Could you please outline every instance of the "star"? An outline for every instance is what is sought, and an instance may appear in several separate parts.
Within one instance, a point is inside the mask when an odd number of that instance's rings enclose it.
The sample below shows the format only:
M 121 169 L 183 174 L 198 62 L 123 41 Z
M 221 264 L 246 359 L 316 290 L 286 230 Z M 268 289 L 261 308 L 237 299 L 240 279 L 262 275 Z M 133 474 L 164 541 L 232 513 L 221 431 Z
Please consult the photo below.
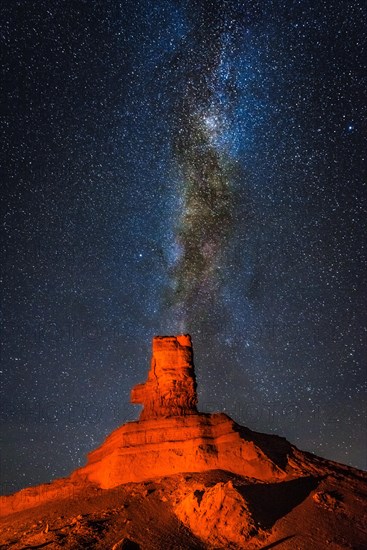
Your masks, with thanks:
M 11 1 L 2 5 L 4 96 L 3 126 L 2 247 L 1 371 L 4 379 L 2 481 L 6 492 L 69 474 L 110 431 L 139 414 L 129 403 L 130 388 L 146 377 L 152 335 L 188 332 L 192 335 L 200 385 L 199 403 L 225 404 L 236 420 L 259 432 L 273 429 L 312 453 L 321 449 L 325 457 L 365 468 L 365 332 L 366 214 L 364 164 L 365 68 L 361 37 L 365 35 L 366 6 L 361 2 L 338 2 L 329 10 L 320 2 L 213 0 L 115 2 Z M 303 411 L 304 422 L 294 422 L 295 411 Z M 248 403 L 258 404 L 249 421 Z M 270 427 L 268 403 L 275 403 Z

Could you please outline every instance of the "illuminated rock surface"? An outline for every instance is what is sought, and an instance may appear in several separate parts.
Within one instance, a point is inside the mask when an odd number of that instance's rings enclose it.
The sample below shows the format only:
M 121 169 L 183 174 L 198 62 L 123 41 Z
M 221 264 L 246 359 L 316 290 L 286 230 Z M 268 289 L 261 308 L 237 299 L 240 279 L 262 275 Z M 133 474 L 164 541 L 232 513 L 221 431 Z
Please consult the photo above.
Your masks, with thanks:
M 193 354 L 191 338 L 189 335 L 163 337 L 159 336 L 153 338 L 153 350 L 150 370 L 147 381 L 134 387 L 131 393 L 131 403 L 143 404 L 144 408 L 139 419 L 143 420 L 167 416 L 180 416 L 197 413 L 197 406 L 196 384 L 193 361 Z
M 302 452 L 281 437 L 257 433 L 237 424 L 225 414 L 205 414 L 197 412 L 196 386 L 191 339 L 188 335 L 153 338 L 153 355 L 147 381 L 132 389 L 132 402 L 144 406 L 139 420 L 125 424 L 111 433 L 100 447 L 89 454 L 87 464 L 66 478 L 0 498 L 1 531 L 0 544 L 13 549 L 46 547 L 51 548 L 139 548 L 150 550 L 165 548 L 209 549 L 216 548 L 268 548 L 280 545 L 283 549 L 364 548 L 367 538 L 367 473 Z

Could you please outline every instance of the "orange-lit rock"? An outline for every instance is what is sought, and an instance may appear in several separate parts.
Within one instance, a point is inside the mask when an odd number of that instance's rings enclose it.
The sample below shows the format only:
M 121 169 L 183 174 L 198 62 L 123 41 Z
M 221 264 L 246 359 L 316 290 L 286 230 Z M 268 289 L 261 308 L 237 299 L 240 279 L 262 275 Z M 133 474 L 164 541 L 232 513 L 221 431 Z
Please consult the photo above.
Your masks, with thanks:
M 201 414 L 197 412 L 196 405 L 197 401 L 191 337 L 187 335 L 153 337 L 153 349 L 151 366 L 146 383 L 137 385 L 132 391 L 131 398 L 132 402 L 142 404 L 144 408 L 138 421 L 125 424 L 112 433 L 100 447 L 89 454 L 87 465 L 76 472 L 73 477 L 83 476 L 103 488 L 111 488 L 130 481 L 140 481 L 156 476 L 164 476 L 182 472 L 194 471 L 198 472 L 219 468 L 243 475 L 263 480 L 279 479 L 286 475 L 283 467 L 264 452 L 260 441 L 256 434 L 238 426 L 225 414 Z M 282 445 L 281 437 L 278 444 Z
M 291 447 L 285 439 L 255 433 L 238 425 L 225 414 L 205 414 L 197 412 L 196 385 L 191 337 L 186 335 L 153 338 L 153 354 L 147 382 L 138 385 L 132 391 L 132 402 L 142 404 L 144 408 L 138 421 L 129 422 L 112 432 L 101 446 L 89 454 L 87 464 L 62 481 L 62 486 L 52 483 L 41 486 L 43 490 L 35 495 L 30 488 L 18 493 L 22 498 L 6 497 L 0 513 L 31 507 L 39 498 L 41 503 L 53 499 L 60 490 L 60 497 L 66 492 L 91 483 L 103 489 L 113 488 L 127 482 L 139 482 L 156 476 L 166 476 L 183 472 L 203 472 L 209 470 L 220 469 L 261 480 L 275 480 L 285 478 L 289 469 L 284 457 Z
M 192 414 L 188 416 L 177 416 L 143 421 L 129 422 L 113 432 L 99 448 L 89 454 L 87 465 L 74 473 L 72 479 L 83 477 L 103 488 L 111 488 L 132 481 L 136 482 L 158 476 L 166 476 L 181 472 L 198 472 L 214 469 L 221 469 L 262 480 L 274 480 L 284 478 L 287 472 L 280 465 L 262 450 L 264 441 L 254 432 L 244 430 L 224 414 Z M 274 439 L 274 444 L 284 446 L 286 451 L 289 445 L 286 441 L 269 435 Z
M 142 404 L 144 408 L 139 419 L 143 420 L 167 416 L 187 415 L 197 413 L 197 406 L 196 384 L 193 361 L 193 354 L 191 338 L 188 334 L 179 336 L 153 337 L 153 350 L 150 370 L 147 381 L 134 387 L 131 393 L 131 402 L 137 404 Z
M 249 539 L 255 535 L 258 531 L 247 502 L 233 485 L 232 481 L 220 482 L 211 487 L 200 486 L 195 490 L 188 493 L 175 508 L 175 512 L 181 521 L 198 537 L 216 548 L 222 548 L 230 543 L 240 547 Z
M 367 512 L 367 473 L 300 451 L 283 438 L 257 433 L 240 426 L 224 414 L 201 414 L 196 411 L 196 388 L 190 336 L 184 335 L 173 337 L 156 337 L 153 341 L 153 359 L 147 382 L 134 388 L 131 401 L 144 405 L 140 420 L 123 425 L 109 435 L 100 447 L 89 454 L 87 464 L 66 478 L 36 487 L 27 488 L 12 495 L 0 497 L 0 548 L 66 548 L 139 548 L 147 550 L 160 550 L 164 548 L 189 548 L 193 550 L 235 548 L 239 549 L 272 548 L 280 545 L 286 550 L 319 550 L 323 548 L 365 548 Z

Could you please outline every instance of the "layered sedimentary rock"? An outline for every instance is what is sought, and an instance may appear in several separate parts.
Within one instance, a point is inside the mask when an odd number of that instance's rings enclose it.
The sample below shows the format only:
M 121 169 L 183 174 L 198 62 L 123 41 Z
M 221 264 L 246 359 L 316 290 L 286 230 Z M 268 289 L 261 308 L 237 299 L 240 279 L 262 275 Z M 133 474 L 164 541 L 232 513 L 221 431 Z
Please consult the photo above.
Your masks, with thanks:
M 257 433 L 239 425 L 224 414 L 201 414 L 196 411 L 196 389 L 191 340 L 188 334 L 174 337 L 156 337 L 153 341 L 153 357 L 147 382 L 134 388 L 131 401 L 144 405 L 140 420 L 123 425 L 112 433 L 100 447 L 89 454 L 87 465 L 66 478 L 0 498 L 0 515 L 5 516 L 0 522 L 0 547 L 20 548 L 62 547 L 71 550 L 75 548 L 143 548 L 149 550 L 165 548 L 219 549 L 236 548 L 240 549 L 271 548 L 280 544 L 286 549 L 319 550 L 327 545 L 334 548 L 365 548 L 367 477 L 366 473 L 300 451 L 283 438 Z
M 139 421 L 126 423 L 111 434 L 102 446 L 89 454 L 87 465 L 74 474 L 74 479 L 81 475 L 103 488 L 111 488 L 123 483 L 140 481 L 153 477 L 192 471 L 200 472 L 212 469 L 223 469 L 238 474 L 264 480 L 272 480 L 284 477 L 285 473 L 282 466 L 265 453 L 255 434 L 238 426 L 225 414 L 201 414 L 197 412 L 196 382 L 194 369 L 192 344 L 190 335 L 158 336 L 153 339 L 152 361 L 147 381 L 134 387 L 131 394 L 131 401 L 144 406 Z
M 77 490 L 81 485 L 91 483 L 103 489 L 113 488 L 128 482 L 138 482 L 160 476 L 167 476 L 183 472 L 201 472 L 218 469 L 265 481 L 283 479 L 289 469 L 285 458 L 291 446 L 285 439 L 256 433 L 238 425 L 225 414 L 204 414 L 197 411 L 197 399 L 192 344 L 190 335 L 153 337 L 153 349 L 151 365 L 146 382 L 132 389 L 131 402 L 144 405 L 139 420 L 126 423 L 110 434 L 101 446 L 89 454 L 87 464 L 62 481 L 67 490 Z M 31 489 L 25 489 L 21 500 L 11 497 L 5 498 L 6 508 L 21 509 L 33 506 L 40 494 L 34 495 Z M 42 486 L 42 502 L 52 498 L 55 491 L 59 491 L 59 486 L 53 483 Z
M 194 370 L 192 344 L 190 335 L 160 337 L 153 338 L 151 367 L 149 372 L 147 381 L 134 387 L 131 393 L 131 402 L 137 404 L 142 404 L 144 408 L 139 419 L 143 420 L 167 416 L 182 416 L 197 413 L 197 407 L 196 382 Z
M 262 442 L 258 442 L 254 432 L 245 433 L 225 414 L 193 414 L 186 416 L 178 416 L 128 423 L 112 433 L 100 448 L 89 454 L 87 465 L 76 472 L 73 477 L 83 476 L 103 488 L 111 488 L 132 481 L 136 482 L 154 477 L 170 475 L 181 472 L 200 472 L 213 469 L 222 469 L 241 475 L 264 480 L 274 480 L 283 478 L 286 474 L 282 467 L 262 450 Z M 287 446 L 287 441 L 279 439 L 280 444 Z

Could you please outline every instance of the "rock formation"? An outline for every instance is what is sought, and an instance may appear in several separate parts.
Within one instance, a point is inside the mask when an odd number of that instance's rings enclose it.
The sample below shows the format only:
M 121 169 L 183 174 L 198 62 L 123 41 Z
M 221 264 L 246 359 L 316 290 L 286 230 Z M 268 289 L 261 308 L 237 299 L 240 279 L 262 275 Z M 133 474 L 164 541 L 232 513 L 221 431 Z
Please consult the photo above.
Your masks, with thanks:
M 196 382 L 193 361 L 192 343 L 189 335 L 161 336 L 153 338 L 153 353 L 147 381 L 134 387 L 131 394 L 131 402 L 144 406 L 139 421 L 127 423 L 113 432 L 99 448 L 89 454 L 87 465 L 73 474 L 73 479 L 82 476 L 106 489 L 131 481 L 137 482 L 156 476 L 176 474 L 180 472 L 195 471 L 199 472 L 217 468 L 264 480 L 274 480 L 284 477 L 286 473 L 281 463 L 263 451 L 266 436 L 260 436 L 239 426 L 225 414 L 208 414 L 198 413 L 197 408 Z M 272 438 L 274 445 L 288 447 L 288 443 L 280 438 Z
M 153 350 L 150 370 L 147 381 L 134 387 L 131 393 L 131 403 L 142 404 L 144 408 L 140 416 L 140 420 L 169 416 L 183 416 L 197 413 L 196 381 L 194 372 L 192 342 L 190 335 L 178 335 L 180 336 L 153 337 Z
M 209 488 L 204 486 L 192 491 L 182 498 L 176 507 L 175 512 L 182 522 L 197 536 L 215 547 L 219 545 L 224 547 L 229 544 L 239 545 L 257 532 L 256 526 L 247 502 L 241 494 L 233 485 L 232 481 L 217 483 Z
M 367 512 L 367 476 L 364 472 L 302 452 L 281 437 L 257 433 L 237 424 L 225 414 L 204 414 L 197 411 L 196 386 L 191 339 L 188 335 L 153 338 L 153 355 L 147 381 L 132 390 L 131 401 L 144 406 L 139 420 L 127 423 L 111 433 L 100 447 L 89 454 L 87 464 L 72 473 L 69 477 L 0 498 L 0 514 L 3 518 L 0 546 L 6 548 L 82 548 L 143 548 L 147 550 L 158 550 L 162 548 L 219 549 L 229 548 L 238 549 L 272 548 L 281 544 L 285 549 L 316 550 L 324 548 L 365 548 Z

